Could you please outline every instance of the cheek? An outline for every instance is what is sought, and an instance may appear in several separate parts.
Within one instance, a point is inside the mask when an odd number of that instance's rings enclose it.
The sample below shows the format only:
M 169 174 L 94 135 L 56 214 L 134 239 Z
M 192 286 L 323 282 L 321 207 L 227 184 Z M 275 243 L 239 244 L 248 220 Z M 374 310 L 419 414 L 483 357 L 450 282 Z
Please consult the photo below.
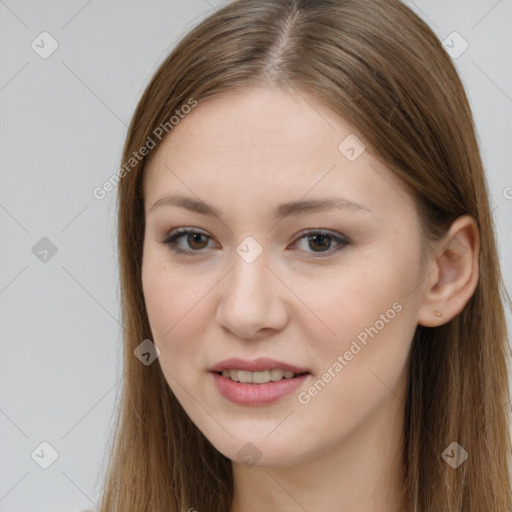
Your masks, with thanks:
M 311 348 L 311 355 L 317 363 L 315 378 L 321 380 L 308 395 L 319 407 L 331 401 L 339 404 L 340 408 L 332 408 L 330 413 L 341 422 L 343 414 L 349 411 L 356 416 L 370 410 L 391 394 L 389 390 L 397 387 L 405 369 L 413 335 L 417 324 L 418 294 L 411 293 L 417 287 L 419 271 L 415 255 L 411 254 L 407 261 L 398 261 L 393 251 L 378 250 L 375 256 L 369 254 L 357 264 L 350 265 L 351 271 L 342 270 L 338 276 L 318 287 L 312 288 L 307 300 L 316 314 L 329 328 L 317 321 L 311 323 L 309 339 Z
M 365 287 L 361 281 L 352 287 L 347 279 L 345 288 L 334 289 L 324 303 L 323 317 L 335 333 L 316 337 L 316 346 L 311 346 L 313 356 L 317 362 L 315 375 L 310 384 L 296 400 L 300 421 L 309 422 L 308 418 L 316 418 L 315 424 L 321 424 L 325 435 L 333 440 L 348 435 L 388 404 L 398 406 L 403 397 L 409 352 L 416 324 L 414 310 L 409 300 L 403 301 L 404 288 L 399 281 L 381 280 Z M 312 331 L 309 339 L 315 339 Z
M 142 267 L 142 285 L 145 301 L 152 330 L 160 334 L 167 332 L 181 320 L 186 318 L 187 311 L 192 310 L 204 292 L 204 280 L 199 279 L 197 272 L 193 274 L 182 268 L 173 265 L 169 248 L 157 246 L 150 242 L 144 248 Z
M 414 314 L 415 302 L 413 291 L 418 285 L 418 270 L 413 262 L 396 262 L 397 258 L 393 256 L 387 260 L 378 254 L 373 259 L 369 255 L 358 263 L 349 263 L 338 270 L 333 270 L 323 279 L 309 277 L 301 283 L 295 278 L 299 291 L 298 295 L 307 297 L 306 303 L 316 318 L 310 322 L 311 327 L 316 327 L 318 334 L 315 349 L 327 353 L 337 350 L 349 349 L 350 341 L 359 337 L 363 341 L 368 336 L 368 329 L 375 328 L 379 331 L 379 337 L 400 325 L 403 318 Z
M 207 293 L 214 283 L 210 283 L 196 272 L 192 274 L 171 266 L 165 259 L 148 251 L 143 261 L 142 274 L 142 283 L 146 307 L 154 342 L 161 351 L 160 362 L 168 371 L 183 373 L 184 367 L 190 367 L 196 364 L 195 357 L 199 352 L 199 346 L 202 336 L 204 320 L 207 316 L 205 310 Z

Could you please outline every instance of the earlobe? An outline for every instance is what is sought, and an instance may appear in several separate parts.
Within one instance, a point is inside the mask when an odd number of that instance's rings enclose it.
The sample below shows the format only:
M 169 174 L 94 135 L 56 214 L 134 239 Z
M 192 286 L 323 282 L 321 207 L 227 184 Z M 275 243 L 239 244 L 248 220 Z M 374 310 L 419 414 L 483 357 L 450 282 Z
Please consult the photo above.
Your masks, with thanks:
M 427 280 L 427 285 L 424 291 L 423 299 L 418 314 L 418 324 L 428 327 L 433 327 L 445 324 L 451 320 L 461 312 L 472 296 L 478 283 L 479 265 L 479 235 L 477 223 L 471 215 L 465 215 L 456 219 L 452 224 L 445 237 L 436 244 L 434 257 L 435 272 L 431 271 L 432 278 Z

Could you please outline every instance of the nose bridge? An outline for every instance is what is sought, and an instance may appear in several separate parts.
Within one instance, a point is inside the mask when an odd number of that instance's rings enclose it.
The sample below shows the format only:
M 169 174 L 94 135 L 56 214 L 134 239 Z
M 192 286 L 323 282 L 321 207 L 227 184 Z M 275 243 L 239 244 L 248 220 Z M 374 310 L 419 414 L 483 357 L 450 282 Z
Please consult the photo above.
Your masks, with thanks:
M 252 309 L 263 306 L 268 301 L 271 285 L 268 278 L 270 273 L 267 267 L 267 260 L 266 255 L 262 254 L 252 261 L 249 259 L 245 259 L 243 255 L 238 254 L 239 247 L 233 259 L 233 269 L 227 286 L 225 298 L 233 300 L 237 304 L 243 304 L 250 305 Z
M 235 253 L 232 260 L 234 267 L 232 273 L 230 287 L 233 289 L 229 291 L 242 298 L 246 295 L 253 295 L 256 301 L 263 290 L 262 286 L 268 279 L 269 271 L 267 267 L 268 259 L 268 251 L 264 251 L 263 240 L 257 241 L 253 236 L 246 236 L 235 249 Z

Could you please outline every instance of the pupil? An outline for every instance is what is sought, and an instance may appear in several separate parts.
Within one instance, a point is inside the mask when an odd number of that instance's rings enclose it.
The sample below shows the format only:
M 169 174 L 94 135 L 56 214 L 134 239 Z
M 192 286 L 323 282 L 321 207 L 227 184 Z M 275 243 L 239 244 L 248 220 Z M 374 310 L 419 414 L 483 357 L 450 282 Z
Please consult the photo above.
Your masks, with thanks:
M 325 239 L 330 239 L 330 237 L 326 235 L 320 234 L 316 234 L 318 235 L 313 235 L 309 236 L 309 242 L 313 241 L 316 239 L 321 238 L 319 239 L 325 243 Z M 321 244 L 322 243 L 318 244 L 321 245 Z M 315 241 L 314 243 L 316 243 Z M 327 245 L 329 245 L 328 243 Z M 328 250 L 328 247 L 327 248 Z
M 188 237 L 189 244 L 192 239 L 192 243 L 190 244 L 193 248 L 194 244 L 194 243 L 198 242 L 200 244 L 200 238 L 205 236 L 199 233 L 194 233 L 196 234 L 190 234 Z M 199 241 L 196 239 L 199 238 Z

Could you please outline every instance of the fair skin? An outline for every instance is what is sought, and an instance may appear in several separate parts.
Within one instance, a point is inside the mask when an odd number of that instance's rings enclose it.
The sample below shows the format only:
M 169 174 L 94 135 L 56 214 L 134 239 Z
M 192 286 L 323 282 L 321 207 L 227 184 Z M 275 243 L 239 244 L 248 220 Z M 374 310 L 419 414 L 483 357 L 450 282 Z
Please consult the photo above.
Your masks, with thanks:
M 143 289 L 154 342 L 161 351 L 158 360 L 168 384 L 193 422 L 219 451 L 232 460 L 235 489 L 231 512 L 271 510 L 284 511 L 397 512 L 404 481 L 401 451 L 408 357 L 416 325 L 434 326 L 444 324 L 460 312 L 473 293 L 478 277 L 478 233 L 473 219 L 467 216 L 457 218 L 444 238 L 425 255 L 413 198 L 395 174 L 373 156 L 369 147 L 352 162 L 337 147 L 356 130 L 311 95 L 282 89 L 245 89 L 203 102 L 177 125 L 151 157 L 143 178 L 146 221 L 142 271 Z M 251 360 L 263 356 L 306 368 L 309 373 L 300 388 L 270 404 L 249 406 L 233 403 L 217 391 L 210 368 L 219 361 L 233 356 Z M 274 208 L 284 202 L 300 202 L 329 197 L 343 198 L 365 207 L 295 213 L 278 220 L 271 215 Z M 199 199 L 217 209 L 220 215 L 208 215 L 161 203 L 152 209 L 155 202 L 170 194 Z M 235 249 L 250 235 L 264 251 L 249 264 Z M 174 246 L 188 252 L 179 255 L 163 242 L 172 230 L 180 227 L 204 234 L 176 239 Z M 351 344 L 371 325 L 377 332 L 349 361 Z M 303 230 L 328 230 L 327 236 L 349 239 L 348 246 L 320 236 L 309 241 Z M 237 454 L 248 442 L 259 459 L 253 466 Z M 309 389 L 331 368 L 331 379 L 316 394 Z M 341 371 L 332 370 L 339 355 L 345 359 Z

